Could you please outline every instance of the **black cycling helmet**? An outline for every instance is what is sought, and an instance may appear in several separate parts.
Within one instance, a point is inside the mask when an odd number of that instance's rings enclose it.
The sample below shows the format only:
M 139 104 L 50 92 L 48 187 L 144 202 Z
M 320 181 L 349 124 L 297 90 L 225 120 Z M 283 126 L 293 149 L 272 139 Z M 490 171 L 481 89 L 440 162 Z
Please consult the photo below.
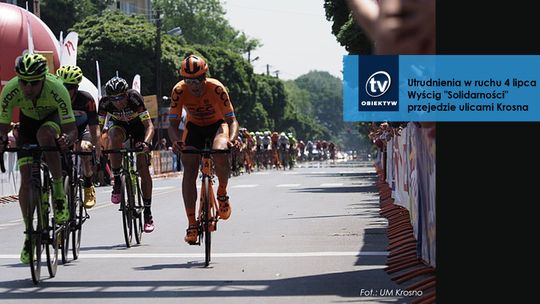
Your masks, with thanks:
M 112 78 L 105 84 L 106 95 L 110 96 L 119 95 L 126 93 L 128 89 L 128 84 L 126 80 L 120 77 L 116 76 Z
M 46 58 L 40 54 L 32 54 L 28 53 L 17 58 L 15 69 L 17 75 L 20 79 L 30 81 L 43 79 L 49 70 Z

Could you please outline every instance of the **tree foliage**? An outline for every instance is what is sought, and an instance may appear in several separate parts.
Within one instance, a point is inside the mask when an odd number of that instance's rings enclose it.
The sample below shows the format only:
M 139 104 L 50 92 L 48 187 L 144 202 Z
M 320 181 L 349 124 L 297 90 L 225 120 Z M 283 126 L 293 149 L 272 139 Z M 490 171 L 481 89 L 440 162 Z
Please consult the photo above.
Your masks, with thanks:
M 245 34 L 241 33 L 233 28 L 225 17 L 226 12 L 219 0 L 154 0 L 154 6 L 158 9 L 163 10 L 164 16 L 164 29 L 169 30 L 179 26 L 182 30 L 182 34 L 186 40 L 191 44 L 210 45 L 228 48 L 236 52 L 243 53 L 256 48 L 260 43 L 255 39 L 248 38 Z
M 101 16 L 93 15 L 76 24 L 71 30 L 79 34 L 78 64 L 83 70 L 85 76 L 97 84 L 96 61 L 99 62 L 102 84 L 117 74 L 129 81 L 138 73 L 141 77 L 141 91 L 142 95 L 156 94 L 156 76 L 155 43 L 156 27 L 141 16 L 128 16 L 116 11 L 105 11 Z M 162 39 L 162 92 L 167 92 L 177 80 L 175 70 L 179 63 L 179 58 L 173 54 L 179 52 L 180 47 L 173 38 L 166 35 Z
M 327 20 L 333 22 L 332 27 L 332 32 L 340 44 L 345 47 L 350 54 L 372 54 L 372 43 L 363 31 L 354 20 L 350 10 L 347 5 L 345 0 L 325 0 L 324 6 Z

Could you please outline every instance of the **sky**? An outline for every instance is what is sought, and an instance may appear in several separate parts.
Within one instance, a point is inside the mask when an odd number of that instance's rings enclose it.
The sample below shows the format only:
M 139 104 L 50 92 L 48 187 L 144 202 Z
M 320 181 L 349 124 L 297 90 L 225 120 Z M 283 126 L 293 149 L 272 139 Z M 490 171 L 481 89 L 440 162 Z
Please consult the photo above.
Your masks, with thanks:
M 234 28 L 245 33 L 248 37 L 257 39 L 264 45 L 251 52 L 251 59 L 258 57 L 253 63 L 255 73 L 266 73 L 268 63 L 270 74 L 286 80 L 292 80 L 313 70 L 326 71 L 342 80 L 342 66 L 343 56 L 347 54 L 345 48 L 338 43 L 335 37 L 331 32 L 331 23 L 325 19 L 324 0 L 222 0 L 223 6 L 227 12 L 225 16 Z

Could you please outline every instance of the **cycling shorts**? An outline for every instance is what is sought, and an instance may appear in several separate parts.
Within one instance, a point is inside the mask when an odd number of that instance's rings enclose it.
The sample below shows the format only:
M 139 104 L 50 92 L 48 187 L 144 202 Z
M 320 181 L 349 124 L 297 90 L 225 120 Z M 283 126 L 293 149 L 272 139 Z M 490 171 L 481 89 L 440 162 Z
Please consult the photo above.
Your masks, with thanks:
M 220 120 L 208 126 L 198 126 L 191 122 L 187 122 L 184 134 L 183 133 L 185 146 L 190 146 L 194 147 L 198 149 L 204 149 L 206 139 L 207 140 L 212 144 L 218 130 L 223 124 L 227 125 L 224 120 Z M 223 129 L 227 130 L 229 129 L 224 127 Z M 230 135 L 226 134 L 227 138 Z
M 20 112 L 19 133 L 17 139 L 17 145 L 20 146 L 27 144 L 38 144 L 37 137 L 37 133 L 38 129 L 44 125 L 47 125 L 51 127 L 56 130 L 57 135 L 61 134 L 60 124 L 60 120 L 58 112 L 54 112 L 49 115 L 41 120 L 36 120 L 29 117 Z M 32 158 L 32 151 L 18 151 L 17 156 L 20 164 L 21 164 L 21 160 L 28 157 Z

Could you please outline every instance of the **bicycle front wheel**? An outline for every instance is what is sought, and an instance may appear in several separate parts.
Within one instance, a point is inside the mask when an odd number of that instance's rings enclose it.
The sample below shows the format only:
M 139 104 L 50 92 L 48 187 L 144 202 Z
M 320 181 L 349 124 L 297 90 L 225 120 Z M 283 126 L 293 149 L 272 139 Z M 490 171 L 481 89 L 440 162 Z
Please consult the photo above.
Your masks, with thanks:
M 143 224 L 143 220 L 142 216 L 143 214 L 144 204 L 142 198 L 142 193 L 140 187 L 139 178 L 135 174 L 135 181 L 132 185 L 134 186 L 133 193 L 133 197 L 132 202 L 133 200 L 133 219 L 134 231 L 135 239 L 137 244 L 141 244 L 142 238 Z
M 133 213 L 131 212 L 131 208 L 130 201 L 133 201 L 128 197 L 132 197 L 130 177 L 129 178 L 129 173 L 121 176 L 122 186 L 122 192 L 121 207 L 123 223 L 124 237 L 126 245 L 129 249 L 131 247 L 133 236 Z
M 77 261 L 80 251 L 81 240 L 82 234 L 82 226 L 86 218 L 84 213 L 83 200 L 83 191 L 81 181 L 77 180 L 75 184 L 74 190 L 75 194 L 74 199 L 75 197 L 72 213 L 73 220 L 70 228 L 72 232 L 72 249 L 73 259 Z
M 40 272 L 41 268 L 41 258 L 44 246 L 42 242 L 42 220 L 43 218 L 41 210 L 41 199 L 39 187 L 34 186 L 32 190 L 32 197 L 31 202 L 28 207 L 27 219 L 26 236 L 30 243 L 30 252 L 29 250 L 30 260 L 29 264 L 33 283 L 36 285 L 39 283 L 41 274 Z
M 210 224 L 211 226 L 210 217 L 210 196 L 213 193 L 210 193 L 211 189 L 209 184 L 210 182 L 207 178 L 203 178 L 203 187 L 204 191 L 203 204 L 203 218 L 202 216 L 203 229 L 205 248 L 205 267 L 209 266 L 211 258 L 211 235 Z
M 58 253 L 60 245 L 63 244 L 62 232 L 69 230 L 63 225 L 58 225 L 53 218 L 52 213 L 53 208 L 51 196 L 52 187 L 50 178 L 49 178 L 47 169 L 43 171 L 42 200 L 42 210 L 43 218 L 47 220 L 43 221 L 42 235 L 46 242 L 46 247 L 47 266 L 50 277 L 54 277 L 56 274 L 58 262 Z
M 66 175 L 64 178 L 64 189 L 67 196 L 68 201 L 68 205 L 70 209 L 70 220 L 66 227 L 61 232 L 60 240 L 62 240 L 61 245 L 61 255 L 62 263 L 64 264 L 68 263 L 68 257 L 70 240 L 71 228 L 71 224 L 73 219 L 74 213 L 73 214 L 74 194 L 71 185 L 72 180 L 70 175 Z

